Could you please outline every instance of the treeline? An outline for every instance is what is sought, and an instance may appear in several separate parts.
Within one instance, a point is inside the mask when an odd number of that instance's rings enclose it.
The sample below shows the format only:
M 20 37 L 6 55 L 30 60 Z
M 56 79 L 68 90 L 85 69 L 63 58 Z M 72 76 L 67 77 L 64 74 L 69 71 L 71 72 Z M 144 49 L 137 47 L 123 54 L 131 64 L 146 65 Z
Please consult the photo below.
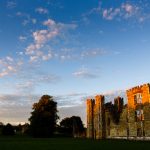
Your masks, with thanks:
M 0 124 L 0 135 L 10 136 L 17 135 L 21 135 L 25 134 L 24 135 L 26 134 L 26 136 L 29 132 L 28 133 L 29 129 L 29 125 L 30 124 L 26 123 L 22 125 L 21 124 L 15 125 L 13 125 L 9 123 L 8 122 L 5 126 L 1 121 Z
M 2 123 L 0 123 L 0 134 L 3 135 L 8 136 L 17 134 L 22 135 L 28 135 L 34 137 L 51 137 L 55 136 L 74 137 L 84 137 L 85 135 L 85 129 L 82 121 L 80 117 L 78 116 L 67 117 L 63 119 L 58 123 L 59 119 L 57 107 L 57 102 L 55 102 L 52 96 L 47 95 L 43 95 L 38 102 L 33 104 L 31 115 L 29 118 L 29 122 L 31 123 L 26 123 L 23 125 L 19 124 L 19 125 L 14 126 L 9 123 L 5 125 Z

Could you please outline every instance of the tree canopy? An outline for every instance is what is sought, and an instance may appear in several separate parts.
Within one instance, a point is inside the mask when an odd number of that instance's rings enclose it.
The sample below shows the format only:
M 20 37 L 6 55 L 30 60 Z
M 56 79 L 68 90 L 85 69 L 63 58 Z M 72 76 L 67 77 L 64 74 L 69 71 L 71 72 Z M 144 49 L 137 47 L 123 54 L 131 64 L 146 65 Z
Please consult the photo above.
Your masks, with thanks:
M 2 131 L 2 135 L 11 136 L 9 135 L 14 135 L 15 133 L 14 129 L 12 125 L 8 123 L 8 124 L 3 126 Z
M 52 96 L 47 95 L 43 95 L 40 99 L 38 103 L 34 103 L 33 106 L 33 111 L 31 113 L 31 117 L 29 118 L 30 124 L 30 132 L 32 136 L 37 137 L 49 137 L 53 135 L 57 121 L 58 117 L 59 118 L 57 114 L 57 102 L 54 101 Z
M 63 128 L 66 133 L 71 134 L 74 136 L 78 136 L 84 132 L 84 128 L 81 118 L 78 116 L 71 116 L 73 117 L 68 118 L 70 117 L 65 118 L 60 122 L 60 126 Z

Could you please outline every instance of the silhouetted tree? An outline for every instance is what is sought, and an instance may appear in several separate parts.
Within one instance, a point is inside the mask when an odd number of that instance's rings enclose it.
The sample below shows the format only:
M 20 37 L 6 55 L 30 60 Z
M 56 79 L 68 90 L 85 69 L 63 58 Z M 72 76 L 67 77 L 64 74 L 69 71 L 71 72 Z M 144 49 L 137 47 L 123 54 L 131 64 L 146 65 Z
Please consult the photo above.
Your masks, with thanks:
M 31 112 L 31 117 L 29 118 L 30 124 L 30 133 L 35 137 L 48 137 L 52 136 L 53 133 L 55 129 L 56 123 L 58 118 L 57 111 L 57 103 L 54 101 L 52 96 L 47 95 L 43 95 L 39 101 L 38 103 L 34 103 L 33 106 L 33 112 Z
M 0 123 L 0 127 L 4 125 L 1 121 Z
M 21 130 L 22 134 L 28 134 L 26 135 L 30 134 L 30 125 L 28 123 L 24 123 L 26 124 L 22 125 L 22 132 Z
M 69 118 L 68 117 L 63 119 L 60 123 L 61 128 L 62 128 L 64 133 L 69 134 L 73 136 L 79 136 L 84 132 L 84 128 L 81 118 L 77 116 L 73 116 Z
M 1 135 L 4 124 L 1 122 L 0 123 L 0 133 Z
M 14 129 L 12 125 L 8 123 L 7 125 L 3 126 L 2 131 L 2 135 L 14 135 L 15 134 Z

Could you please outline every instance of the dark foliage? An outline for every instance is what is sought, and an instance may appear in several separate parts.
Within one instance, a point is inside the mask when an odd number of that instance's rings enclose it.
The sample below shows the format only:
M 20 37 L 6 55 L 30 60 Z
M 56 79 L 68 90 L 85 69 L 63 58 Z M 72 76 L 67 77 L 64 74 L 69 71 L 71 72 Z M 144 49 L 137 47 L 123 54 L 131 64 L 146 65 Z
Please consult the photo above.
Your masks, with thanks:
M 61 128 L 63 133 L 74 136 L 79 136 L 84 132 L 84 128 L 81 118 L 77 116 L 73 116 L 69 118 L 64 118 L 60 123 Z
M 47 95 L 43 95 L 39 101 L 38 103 L 34 103 L 33 106 L 33 112 L 31 112 L 31 117 L 29 118 L 30 124 L 30 132 L 32 136 L 37 137 L 49 137 L 53 135 L 55 128 L 58 117 L 57 112 L 57 103 L 54 101 L 52 96 Z
M 2 131 L 2 135 L 10 136 L 15 134 L 14 129 L 12 125 L 8 123 L 7 125 L 3 126 Z
M 2 127 L 4 125 L 1 121 L 0 123 L 0 127 Z

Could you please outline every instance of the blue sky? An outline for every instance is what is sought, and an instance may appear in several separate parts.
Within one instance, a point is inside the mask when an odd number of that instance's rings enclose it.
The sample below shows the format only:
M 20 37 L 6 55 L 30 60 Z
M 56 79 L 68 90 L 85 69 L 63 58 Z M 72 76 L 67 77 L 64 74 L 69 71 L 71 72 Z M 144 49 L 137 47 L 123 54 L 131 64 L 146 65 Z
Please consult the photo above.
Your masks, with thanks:
M 32 104 L 38 100 L 44 94 L 48 94 L 54 96 L 58 103 L 59 113 L 61 118 L 72 115 L 80 115 L 85 123 L 85 102 L 86 98 L 98 94 L 110 94 L 118 92 L 120 95 L 125 90 L 134 86 L 145 83 L 150 82 L 149 60 L 150 50 L 149 52 L 150 44 L 150 2 L 147 0 L 96 0 L 35 0 L 1 0 L 0 3 L 0 87 L 0 121 L 14 123 L 23 122 L 27 122 L 30 115 Z

